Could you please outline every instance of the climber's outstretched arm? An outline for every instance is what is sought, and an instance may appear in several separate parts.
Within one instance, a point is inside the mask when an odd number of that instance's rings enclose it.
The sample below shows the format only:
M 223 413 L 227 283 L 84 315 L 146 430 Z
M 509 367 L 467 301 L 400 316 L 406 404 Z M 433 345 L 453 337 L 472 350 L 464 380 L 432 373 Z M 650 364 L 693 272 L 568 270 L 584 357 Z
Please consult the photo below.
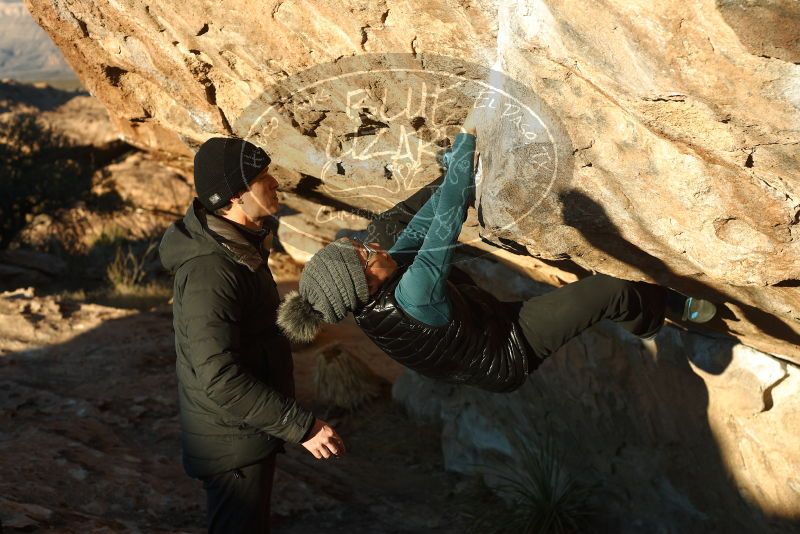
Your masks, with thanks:
M 456 138 L 444 181 L 422 209 L 416 214 L 390 251 L 393 256 L 402 250 L 412 251 L 418 247 L 416 255 L 395 289 L 395 298 L 402 309 L 418 320 L 434 326 L 442 326 L 450 321 L 450 305 L 445 293 L 445 284 L 450 271 L 454 245 L 462 227 L 466 205 L 473 186 L 473 163 L 476 139 L 474 133 L 470 133 L 465 129 Z M 427 227 L 424 236 L 413 227 Z M 419 218 L 418 225 L 414 223 Z
M 397 237 L 389 252 L 398 264 L 403 265 L 412 263 L 417 253 L 421 247 L 428 232 L 431 223 L 435 215 L 440 194 L 442 189 L 441 184 L 420 209 L 416 212 L 411 220 Z M 466 118 L 459 135 L 466 134 L 476 137 L 475 118 L 475 113 L 473 109 Z M 455 156 L 456 149 L 455 145 L 446 152 L 444 158 L 449 172 L 450 163 Z
M 400 265 L 406 265 L 412 263 L 421 247 L 428 232 L 431 223 L 435 215 L 438 201 L 442 190 L 440 185 L 433 194 L 417 212 L 408 224 L 398 236 L 395 242 L 388 251 L 394 260 Z

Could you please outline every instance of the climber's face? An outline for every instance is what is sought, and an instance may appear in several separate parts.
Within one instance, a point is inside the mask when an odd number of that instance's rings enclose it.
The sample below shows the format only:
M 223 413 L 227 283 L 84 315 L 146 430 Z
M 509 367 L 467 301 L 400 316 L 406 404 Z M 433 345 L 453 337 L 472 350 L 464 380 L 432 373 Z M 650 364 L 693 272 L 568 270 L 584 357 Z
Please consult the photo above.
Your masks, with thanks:
M 367 243 L 366 248 L 361 241 L 354 239 L 350 240 L 360 256 L 364 269 L 370 296 L 375 294 L 385 281 L 389 279 L 394 273 L 397 268 L 397 264 L 390 254 L 376 242 Z M 368 248 L 372 251 L 371 253 L 366 249 Z
M 241 198 L 244 202 L 245 212 L 253 219 L 259 220 L 276 213 L 279 209 L 279 201 L 277 196 L 277 192 L 279 185 L 278 181 L 268 172 L 268 168 L 265 168 L 260 174 L 250 181 L 248 191 L 241 195 Z

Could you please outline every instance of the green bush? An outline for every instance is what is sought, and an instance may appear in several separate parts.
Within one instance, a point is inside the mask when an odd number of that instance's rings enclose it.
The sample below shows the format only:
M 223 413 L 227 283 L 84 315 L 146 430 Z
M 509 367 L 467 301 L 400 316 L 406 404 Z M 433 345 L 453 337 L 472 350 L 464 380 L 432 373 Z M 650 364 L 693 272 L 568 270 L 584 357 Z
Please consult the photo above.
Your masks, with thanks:
M 0 121 L 0 249 L 6 248 L 14 237 L 34 215 L 54 211 L 88 195 L 91 187 L 91 167 L 63 136 L 40 123 L 34 114 L 20 114 L 15 121 Z

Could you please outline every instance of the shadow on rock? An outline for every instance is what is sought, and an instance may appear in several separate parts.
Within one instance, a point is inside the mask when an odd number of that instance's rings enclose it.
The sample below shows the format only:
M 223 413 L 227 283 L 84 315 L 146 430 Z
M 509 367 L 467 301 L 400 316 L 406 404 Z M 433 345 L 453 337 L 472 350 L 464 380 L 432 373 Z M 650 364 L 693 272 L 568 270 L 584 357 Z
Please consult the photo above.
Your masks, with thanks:
M 740 309 L 747 320 L 759 328 L 764 334 L 796 344 L 800 344 L 800 335 L 781 319 L 760 309 L 742 302 L 732 295 L 703 283 L 697 279 L 677 276 L 665 262 L 645 251 L 621 237 L 620 231 L 609 218 L 602 205 L 579 190 L 567 190 L 559 195 L 562 207 L 562 217 L 565 224 L 578 230 L 593 246 L 620 261 L 636 267 L 654 279 L 658 284 L 674 288 L 682 293 L 703 298 L 715 303 L 718 309 L 717 315 L 710 321 L 701 325 L 691 324 L 693 329 L 712 335 L 711 330 L 727 336 L 731 335 L 724 319 L 732 320 L 735 316 L 727 303 L 735 304 Z
M 692 442 L 695 446 L 690 455 L 683 453 L 688 444 L 681 439 L 673 443 L 674 451 L 664 465 L 668 483 L 678 483 L 678 488 L 664 487 L 665 495 L 680 499 L 686 494 L 703 515 L 713 516 L 712 526 L 728 531 L 734 529 L 743 532 L 767 532 L 771 526 L 777 532 L 800 531 L 800 521 L 791 517 L 768 517 L 756 506 L 743 498 L 722 456 L 722 452 L 708 420 L 709 392 L 704 379 L 696 374 L 689 363 L 710 374 L 720 375 L 729 367 L 733 356 L 732 349 L 738 343 L 732 336 L 708 333 L 709 328 L 721 333 L 728 331 L 722 318 L 732 318 L 733 312 L 724 303 L 733 301 L 743 310 L 747 319 L 771 335 L 797 343 L 800 339 L 783 321 L 767 313 L 737 301 L 727 294 L 693 279 L 679 277 L 661 260 L 622 238 L 619 231 L 600 204 L 579 190 L 568 190 L 560 195 L 564 223 L 578 230 L 592 246 L 623 262 L 641 269 L 659 284 L 672 286 L 682 292 L 708 299 L 718 305 L 718 316 L 703 325 L 691 324 L 692 330 L 706 331 L 704 336 L 680 334 L 676 336 L 658 335 L 655 340 L 654 362 L 658 368 L 655 373 L 649 373 L 650 387 L 655 395 L 666 394 L 650 414 L 650 425 L 654 432 L 663 432 L 662 425 L 682 419 L 686 427 L 694 430 Z M 680 374 L 681 399 L 669 398 L 668 394 L 680 390 L 661 387 L 662 376 Z M 664 432 L 665 439 L 681 435 L 680 429 L 675 432 Z M 675 345 L 677 338 L 694 341 Z M 633 400 L 647 399 L 647 393 Z M 675 415 L 674 410 L 680 410 L 680 415 Z

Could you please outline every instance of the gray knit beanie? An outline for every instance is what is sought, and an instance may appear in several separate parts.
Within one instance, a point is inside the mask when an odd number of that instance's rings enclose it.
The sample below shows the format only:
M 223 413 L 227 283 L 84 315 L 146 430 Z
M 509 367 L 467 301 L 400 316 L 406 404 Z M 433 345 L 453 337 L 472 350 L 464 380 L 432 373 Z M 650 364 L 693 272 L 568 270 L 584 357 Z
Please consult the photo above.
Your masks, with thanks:
M 344 237 L 329 244 L 312 256 L 303 269 L 299 284 L 299 291 L 294 290 L 288 293 L 278 309 L 277 324 L 292 341 L 306 342 L 312 341 L 321 327 L 322 322 L 337 323 L 344 319 L 348 313 L 357 309 L 369 300 L 369 292 L 363 266 L 358 254 L 349 238 Z

